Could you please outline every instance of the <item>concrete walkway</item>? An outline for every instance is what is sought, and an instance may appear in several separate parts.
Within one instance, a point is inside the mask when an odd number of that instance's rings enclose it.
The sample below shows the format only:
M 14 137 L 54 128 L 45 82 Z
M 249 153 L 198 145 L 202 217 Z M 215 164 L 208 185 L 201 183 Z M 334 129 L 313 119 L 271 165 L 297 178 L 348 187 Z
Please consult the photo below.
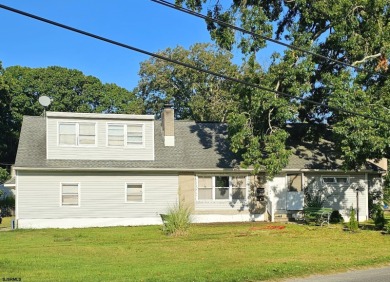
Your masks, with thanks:
M 335 274 L 327 275 L 315 275 L 305 278 L 299 278 L 284 280 L 280 280 L 283 282 L 368 282 L 366 281 L 373 282 L 390 282 L 390 266 L 379 268 L 361 270 L 351 270 L 347 272 Z

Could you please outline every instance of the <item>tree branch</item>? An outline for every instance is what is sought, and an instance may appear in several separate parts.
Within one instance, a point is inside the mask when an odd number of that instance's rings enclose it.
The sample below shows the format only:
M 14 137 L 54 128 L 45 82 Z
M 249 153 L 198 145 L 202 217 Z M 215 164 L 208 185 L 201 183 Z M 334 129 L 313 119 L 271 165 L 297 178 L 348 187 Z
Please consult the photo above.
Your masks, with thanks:
M 273 112 L 274 108 L 272 108 L 269 110 L 268 117 L 268 123 L 269 129 L 272 135 L 273 131 L 271 123 L 271 113 Z
M 312 38 L 312 42 L 316 40 L 319 37 L 327 30 L 331 28 L 331 25 L 329 24 L 325 26 L 323 26 L 325 27 L 319 30 L 314 34 Z
M 359 64 L 363 63 L 369 59 L 380 57 L 382 55 L 381 53 L 377 53 L 377 54 L 367 56 L 362 59 L 363 60 L 356 61 L 351 64 L 353 66 L 357 66 L 355 65 Z

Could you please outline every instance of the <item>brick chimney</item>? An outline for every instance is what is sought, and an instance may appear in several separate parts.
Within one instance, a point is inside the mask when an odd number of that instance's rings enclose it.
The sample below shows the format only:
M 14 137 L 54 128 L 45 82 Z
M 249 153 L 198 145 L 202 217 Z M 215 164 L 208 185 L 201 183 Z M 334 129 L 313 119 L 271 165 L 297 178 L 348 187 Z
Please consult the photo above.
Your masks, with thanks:
M 165 146 L 175 146 L 174 125 L 174 109 L 171 107 L 174 105 L 168 104 L 164 104 L 164 109 L 162 113 L 162 126 L 164 137 L 164 142 Z

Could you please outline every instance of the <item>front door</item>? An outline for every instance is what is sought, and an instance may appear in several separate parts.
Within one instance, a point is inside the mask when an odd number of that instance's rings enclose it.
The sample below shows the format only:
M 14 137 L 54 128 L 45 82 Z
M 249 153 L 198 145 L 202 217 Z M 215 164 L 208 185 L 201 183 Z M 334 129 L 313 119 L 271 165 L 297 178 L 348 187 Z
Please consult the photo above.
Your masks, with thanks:
M 303 208 L 304 202 L 303 181 L 303 175 L 302 173 L 299 173 L 295 174 L 287 174 L 287 197 L 286 201 L 287 206 L 287 210 L 302 210 Z

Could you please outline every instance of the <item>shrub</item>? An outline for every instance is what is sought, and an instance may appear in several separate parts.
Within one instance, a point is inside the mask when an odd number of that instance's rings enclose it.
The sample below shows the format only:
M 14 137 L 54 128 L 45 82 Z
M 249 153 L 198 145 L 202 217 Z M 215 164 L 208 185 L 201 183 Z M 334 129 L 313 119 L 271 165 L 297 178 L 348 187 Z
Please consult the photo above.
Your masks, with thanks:
M 5 181 L 9 179 L 10 176 L 7 170 L 3 168 L 0 167 L 0 183 L 4 183 Z
M 376 217 L 378 214 L 378 212 L 383 210 L 382 206 L 380 205 L 382 204 L 376 203 L 370 206 L 369 204 L 369 214 L 370 218 L 374 220 L 375 222 Z
M 358 223 L 356 219 L 356 214 L 355 209 L 351 207 L 350 218 L 350 220 L 348 224 L 348 227 L 350 231 L 355 232 L 358 230 Z
M 15 208 L 15 198 L 12 196 L 6 196 L 8 197 L 4 197 L 0 198 L 0 207 L 2 216 L 10 216 L 14 210 Z
M 314 179 L 304 188 L 304 199 L 305 207 L 311 207 L 322 208 L 324 204 L 325 200 L 324 198 L 323 191 L 319 190 L 320 191 L 316 191 L 313 186 L 315 182 Z
M 164 226 L 164 230 L 166 234 L 171 235 L 177 236 L 186 235 L 191 223 L 191 212 L 189 208 L 185 207 L 181 204 L 179 204 L 169 209 L 167 216 L 167 219 Z
M 384 212 L 382 208 L 380 208 L 376 210 L 374 218 L 374 223 L 376 228 L 379 229 L 383 229 L 386 223 L 386 218 L 385 220 Z
M 390 234 L 390 222 L 388 223 L 387 224 L 384 228 L 384 229 L 383 233 L 386 234 Z
M 330 223 L 335 223 L 333 224 L 342 223 L 344 222 L 344 219 L 338 210 L 334 210 L 334 212 L 333 210 L 330 216 Z

